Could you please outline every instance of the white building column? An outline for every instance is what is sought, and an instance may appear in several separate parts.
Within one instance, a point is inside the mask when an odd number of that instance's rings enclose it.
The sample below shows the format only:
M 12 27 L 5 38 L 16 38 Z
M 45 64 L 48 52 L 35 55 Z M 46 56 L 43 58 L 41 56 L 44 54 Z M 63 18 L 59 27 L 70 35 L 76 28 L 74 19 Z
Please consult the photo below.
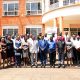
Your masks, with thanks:
M 63 33 L 63 29 L 64 25 L 63 27 L 64 23 L 63 18 L 61 15 L 59 18 L 59 27 L 60 33 L 64 34 Z
M 58 31 L 57 33 L 58 23 L 57 25 L 58 21 L 57 23 L 57 18 L 55 18 L 53 19 L 54 23 L 53 27 L 55 35 L 55 38 L 57 38 L 57 35 Z
M 63 7 L 63 1 L 65 0 L 59 0 L 59 7 Z
M 49 10 L 50 0 L 45 0 L 45 11 L 47 12 Z
M 57 27 L 57 18 L 54 18 L 54 27 Z

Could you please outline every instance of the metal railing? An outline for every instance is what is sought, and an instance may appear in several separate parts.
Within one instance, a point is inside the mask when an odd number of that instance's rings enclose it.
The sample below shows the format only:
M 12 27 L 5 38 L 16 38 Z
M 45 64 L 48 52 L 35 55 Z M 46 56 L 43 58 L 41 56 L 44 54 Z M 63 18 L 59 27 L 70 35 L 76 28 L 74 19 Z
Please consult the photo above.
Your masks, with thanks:
M 80 0 L 63 0 L 61 3 L 61 0 L 58 2 L 54 3 L 50 5 L 49 6 L 49 11 L 52 10 L 56 9 L 67 6 L 73 5 L 77 3 L 80 3 Z M 46 12 L 45 10 L 44 12 Z
M 51 10 L 56 9 L 59 7 L 59 2 L 56 3 L 52 4 L 49 6 L 50 11 Z

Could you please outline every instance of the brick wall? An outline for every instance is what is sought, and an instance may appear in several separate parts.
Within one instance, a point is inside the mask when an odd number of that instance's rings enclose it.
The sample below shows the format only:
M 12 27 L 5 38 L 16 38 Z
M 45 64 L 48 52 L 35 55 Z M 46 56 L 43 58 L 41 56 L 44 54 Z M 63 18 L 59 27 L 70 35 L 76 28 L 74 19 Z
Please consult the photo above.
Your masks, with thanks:
M 26 8 L 25 10 L 26 5 L 25 1 L 26 3 L 26 0 L 19 0 L 19 16 L 11 16 L 13 17 L 9 16 L 11 17 L 7 16 L 2 16 L 2 2 L 4 1 L 0 0 L 0 6 L 1 4 L 0 9 L 0 35 L 2 35 L 2 26 L 6 26 L 7 25 L 8 26 L 13 25 L 11 26 L 17 25 L 19 28 L 18 32 L 19 31 L 18 33 L 20 34 L 24 34 L 25 32 L 24 33 L 25 29 L 24 27 L 27 25 L 41 25 L 42 23 L 42 16 L 36 15 L 38 16 L 28 16 L 24 15 L 26 14 Z

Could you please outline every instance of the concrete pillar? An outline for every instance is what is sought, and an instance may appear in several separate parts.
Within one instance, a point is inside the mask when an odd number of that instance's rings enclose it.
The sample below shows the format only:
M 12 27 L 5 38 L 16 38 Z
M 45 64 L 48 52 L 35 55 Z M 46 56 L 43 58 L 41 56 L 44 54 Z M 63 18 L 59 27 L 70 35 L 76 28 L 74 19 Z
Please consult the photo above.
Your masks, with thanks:
M 63 1 L 65 0 L 59 0 L 59 7 L 63 7 Z
M 54 18 L 54 27 L 57 27 L 57 18 Z
M 57 38 L 57 32 L 58 34 L 57 30 L 58 26 L 57 18 L 54 18 L 54 26 L 53 27 L 55 28 L 52 28 L 56 30 L 54 30 L 55 32 L 55 38 Z
M 45 33 L 45 24 L 42 24 L 42 35 L 46 34 Z
M 63 35 L 63 25 L 64 23 L 62 15 L 60 18 L 59 16 L 59 26 L 60 34 L 62 32 Z

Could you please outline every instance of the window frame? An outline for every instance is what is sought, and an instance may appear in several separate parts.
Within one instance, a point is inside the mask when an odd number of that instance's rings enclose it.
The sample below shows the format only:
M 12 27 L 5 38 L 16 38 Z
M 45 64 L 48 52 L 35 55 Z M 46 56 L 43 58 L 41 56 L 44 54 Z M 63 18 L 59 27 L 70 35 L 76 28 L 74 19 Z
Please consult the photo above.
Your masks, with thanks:
M 16 30 L 20 31 L 19 30 L 18 26 L 3 26 L 2 29 L 2 36 L 4 36 L 4 28 L 6 30 L 6 34 L 8 34 L 10 29 L 13 30 L 12 34 L 13 32 L 12 36 L 15 32 L 14 31 Z M 18 32 L 17 33 L 18 35 Z M 10 35 L 11 35 L 11 34 L 10 33 Z
M 36 31 L 38 36 L 38 33 L 41 33 L 42 31 L 42 25 L 28 25 L 26 26 L 25 27 L 25 34 L 27 34 L 26 29 L 30 29 L 30 32 L 28 33 L 31 33 L 31 29 L 34 28 L 35 28 L 38 30 Z M 38 31 L 39 27 L 41 30 L 41 32 Z
M 57 0 L 50 0 L 50 5 L 54 4 L 55 3 L 60 2 Z
M 19 2 L 18 1 L 11 1 L 9 2 L 9 1 L 5 1 L 3 2 L 3 15 L 2 16 L 19 16 Z M 9 11 L 8 9 L 9 9 L 9 6 L 10 4 L 14 4 L 14 10 L 11 10 Z M 4 10 L 4 5 L 6 4 L 7 5 L 7 11 Z M 16 4 L 18 5 L 18 9 L 16 10 Z M 6 15 L 5 15 L 6 12 Z M 11 12 L 13 12 L 11 13 Z M 12 15 L 11 15 L 12 14 Z
M 33 2 L 28 1 L 27 3 L 26 1 L 26 16 L 35 15 L 42 15 L 42 2 L 40 1 L 33 1 L 35 2 L 31 1 Z M 31 4 L 33 3 L 37 3 L 37 6 L 39 2 L 40 4 L 41 10 L 31 10 Z M 27 4 L 30 4 L 30 10 L 27 10 Z M 35 12 L 36 11 L 36 13 L 32 13 Z M 29 13 L 28 14 L 28 12 L 29 12 Z

